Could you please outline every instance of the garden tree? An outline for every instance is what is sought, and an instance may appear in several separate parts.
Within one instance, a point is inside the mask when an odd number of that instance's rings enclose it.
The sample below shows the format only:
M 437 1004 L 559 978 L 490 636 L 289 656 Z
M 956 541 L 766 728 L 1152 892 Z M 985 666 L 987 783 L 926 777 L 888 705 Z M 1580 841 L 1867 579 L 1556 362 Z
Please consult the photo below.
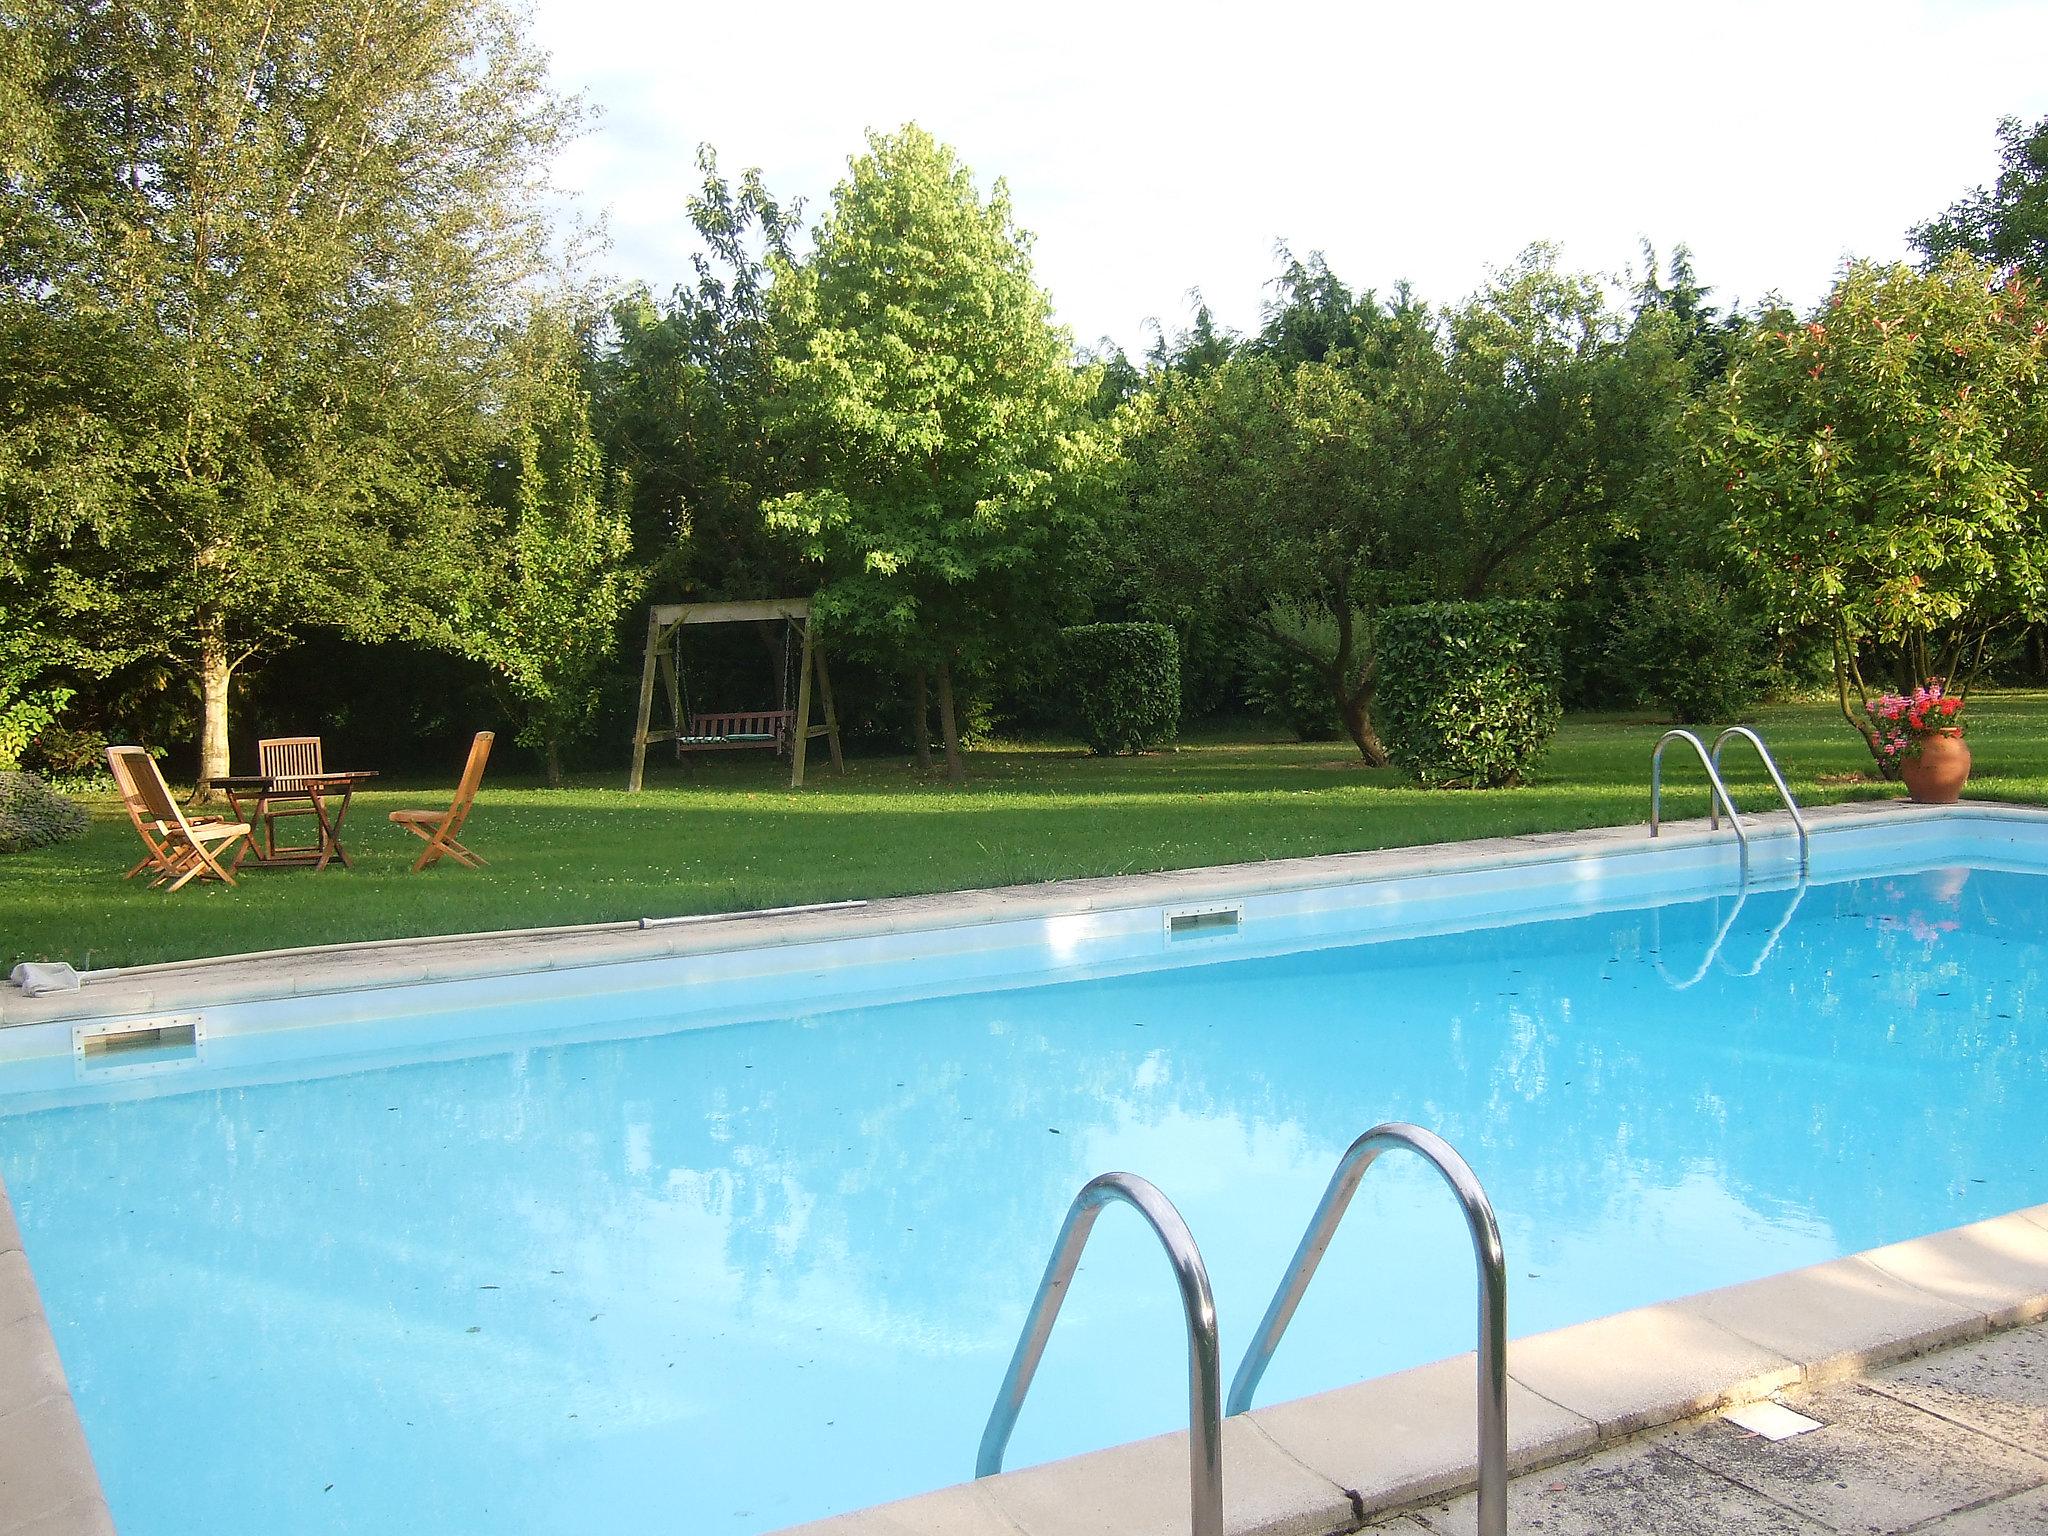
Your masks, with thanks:
M 31 108 L 0 122 L 0 447 L 0 512 L 27 533 L 30 565 L 89 607 L 96 635 L 139 656 L 173 658 L 192 669 L 202 701 L 201 784 L 228 769 L 229 686 L 237 666 L 313 625 L 381 636 L 426 622 L 418 592 L 471 554 L 443 537 L 461 499 L 446 474 L 481 444 L 497 320 L 543 263 L 548 235 L 543 168 L 579 122 L 580 108 L 551 94 L 519 11 L 493 0 L 137 0 L 119 5 L 25 1 L 6 24 L 0 97 Z
M 1631 325 L 1610 308 L 1597 278 L 1558 271 L 1552 248 L 1535 244 L 1472 299 L 1445 316 L 1448 364 L 1458 401 L 1455 435 L 1462 464 L 1460 492 L 1440 510 L 1433 550 L 1423 560 L 1433 586 L 1447 597 L 1478 599 L 1511 590 L 1553 590 L 1583 574 L 1592 541 L 1617 517 L 1626 514 L 1645 473 L 1669 456 L 1685 383 L 1667 324 Z
M 961 779 L 955 669 L 986 663 L 1023 636 L 1047 630 L 1078 588 L 1070 570 L 1091 528 L 1107 444 L 1088 413 L 1096 382 L 1074 366 L 1070 338 L 1051 321 L 1049 300 L 1032 278 L 1029 237 L 1016 227 L 1003 182 L 984 200 L 953 150 L 912 124 L 893 134 L 869 134 L 868 152 L 853 161 L 802 265 L 775 258 L 771 308 L 785 347 L 777 362 L 783 437 L 803 454 L 800 483 L 768 504 L 768 520 L 825 570 L 819 615 L 836 640 L 931 673 L 937 687 L 949 778 Z
M 39 732 L 55 720 L 72 695 L 72 690 L 55 685 L 50 675 L 59 659 L 58 650 L 38 628 L 22 622 L 22 616 L 0 606 L 0 773 L 18 768 L 23 750 Z
M 2048 614 L 2048 487 L 2042 484 L 2048 440 L 2048 336 L 2036 291 L 2018 274 L 2005 277 L 1959 253 L 1928 272 L 1858 262 L 1849 265 L 1826 301 L 1804 322 L 1782 309 L 1762 317 L 1719 386 L 1688 417 L 1707 497 L 1720 514 L 1725 545 L 1787 621 L 1823 627 L 1833 638 L 1838 699 L 1845 718 L 1879 751 L 1861 704 L 1869 699 L 1866 665 L 1903 692 L 1934 674 L 1966 689 L 1996 630 Z
M 518 741 L 543 753 L 548 787 L 561 787 L 563 748 L 587 732 L 599 700 L 601 676 L 612 659 L 619 622 L 641 591 L 642 576 L 626 564 L 631 545 L 630 525 L 618 507 L 626 487 L 609 469 L 592 434 L 578 339 L 565 309 L 539 303 L 506 349 L 516 366 L 512 393 L 503 412 L 503 440 L 484 477 L 483 497 L 488 507 L 478 541 L 483 567 L 456 588 L 441 642 L 488 665 L 498 694 L 518 724 Z
M 1238 351 L 1240 340 L 1236 334 L 1217 325 L 1213 313 L 1198 289 L 1191 289 L 1187 295 L 1194 307 L 1192 326 L 1169 336 L 1157 318 L 1146 322 L 1153 333 L 1153 343 L 1147 351 L 1147 365 L 1154 371 L 1171 371 L 1194 374 L 1202 373 L 1219 366 Z
M 1443 506 L 1456 492 L 1450 431 L 1457 404 L 1430 314 L 1419 305 L 1404 302 L 1364 313 L 1360 345 L 1345 366 L 1241 355 L 1201 374 L 1166 374 L 1125 415 L 1131 503 L 1125 547 L 1143 551 L 1170 617 L 1185 625 L 1205 610 L 1240 613 L 1256 634 L 1318 670 L 1348 734 L 1368 765 L 1387 761 L 1371 715 L 1377 674 L 1373 653 L 1373 611 L 1386 596 L 1409 595 L 1400 576 L 1430 542 Z M 1331 614 L 1327 644 L 1297 618 L 1306 608 Z
M 677 285 L 663 304 L 641 289 L 626 294 L 612 307 L 612 344 L 598 360 L 593 417 L 599 440 L 630 482 L 635 559 L 647 565 L 656 600 L 775 595 L 798 589 L 796 563 L 785 543 L 770 537 L 760 514 L 761 504 L 786 488 L 785 446 L 771 438 L 767 421 L 776 345 L 767 298 L 770 260 L 789 261 L 801 206 L 778 203 L 754 168 L 732 181 L 720 171 L 714 151 L 705 145 L 697 152 L 702 185 L 688 200 L 688 215 L 704 249 L 692 255 L 693 281 Z
M 1285 363 L 1322 362 L 1353 351 L 1362 343 L 1361 314 L 1371 313 L 1373 294 L 1357 295 L 1330 271 L 1323 253 L 1315 252 L 1303 263 L 1284 244 L 1276 251 L 1283 265 L 1280 274 L 1269 283 L 1274 296 L 1264 305 L 1260 332 L 1246 344 L 1250 350 Z M 1407 302 L 1405 290 L 1395 302 Z
M 1145 375 L 1129 358 L 1121 346 L 1105 336 L 1093 350 L 1082 354 L 1076 365 L 1090 373 L 1093 383 L 1089 413 L 1099 420 L 1107 420 L 1145 387 Z
M 1652 325 L 1662 326 L 1669 344 L 1686 370 L 1695 393 L 1725 372 L 1735 346 L 1745 328 L 1741 315 L 1723 312 L 1708 299 L 1714 290 L 1699 283 L 1690 248 L 1681 243 L 1672 249 L 1661 281 L 1658 275 L 1659 258 L 1653 245 L 1646 239 L 1640 244 L 1645 268 L 1633 287 L 1634 311 L 1630 326 L 1635 332 Z
M 1964 253 L 2004 270 L 2021 270 L 2037 285 L 2048 281 L 2048 116 L 2029 128 L 2016 116 L 2002 118 L 1997 131 L 2002 147 L 2000 173 L 1992 188 L 1977 187 L 1942 213 L 1911 230 L 1911 238 L 1933 267 L 1953 253 Z

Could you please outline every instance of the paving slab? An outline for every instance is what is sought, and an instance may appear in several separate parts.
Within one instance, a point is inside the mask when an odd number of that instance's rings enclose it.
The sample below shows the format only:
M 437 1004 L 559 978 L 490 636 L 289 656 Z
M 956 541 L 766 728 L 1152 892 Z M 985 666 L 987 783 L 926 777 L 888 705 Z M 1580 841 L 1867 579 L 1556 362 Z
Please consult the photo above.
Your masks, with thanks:
M 8 1524 L 8 1516 L 0 1513 L 0 1536 L 118 1536 L 109 1510 L 101 1499 L 96 1496 L 68 1504 L 61 1508 L 16 1524 Z
M 1773 1443 L 1718 1420 L 1673 1442 L 1674 1453 L 1848 1536 L 1886 1536 L 1963 1509 L 2048 1483 L 2048 1461 L 1854 1383 L 1802 1395 L 1792 1405 L 1822 1423 L 1822 1429 Z
M 1827 1527 L 1675 1454 L 1667 1444 L 1625 1446 L 1515 1481 L 1510 1487 L 1508 1527 L 1513 1532 L 1541 1532 L 1545 1536 L 1615 1536 L 1619 1533 L 1665 1536 L 1725 1536 L 1732 1532 L 1770 1533 L 1774 1536 L 1833 1536 Z M 1414 1518 L 1434 1536 L 1477 1536 L 1477 1501 L 1468 1498 L 1416 1512 Z
M 25 1254 L 18 1248 L 11 1251 L 0 1251 L 0 1328 L 28 1318 L 40 1319 L 43 1315 L 39 1297 Z
M 0 1536 L 8 1536 L 33 1521 L 54 1517 L 68 1509 L 84 1509 L 102 1498 L 84 1437 L 68 1395 L 44 1398 L 28 1406 L 0 1416 Z
M 1873 1364 L 1982 1334 L 1989 1325 L 1980 1309 L 1932 1295 L 1857 1255 L 1690 1297 L 1673 1304 L 1763 1348 L 1801 1363 L 1806 1381 L 1824 1381 L 1860 1372 Z
M 1189 1457 L 1186 1433 L 1181 1432 L 1009 1473 L 982 1483 L 994 1505 L 1032 1536 L 1183 1536 L 1189 1527 Z M 1355 1526 L 1354 1508 L 1347 1491 L 1290 1457 L 1254 1425 L 1240 1416 L 1224 1422 L 1225 1528 L 1233 1536 L 1323 1536 Z M 947 1527 L 919 1525 L 917 1532 L 951 1532 Z
M 0 1414 L 30 1406 L 51 1397 L 67 1395 L 66 1380 L 47 1326 L 42 1316 L 27 1316 L 0 1326 Z
M 1735 1402 L 1763 1396 L 1800 1379 L 1801 1367 L 1786 1355 L 1738 1335 L 1681 1304 L 1661 1304 L 1561 1329 L 1510 1344 L 1510 1377 L 1533 1392 L 1595 1424 L 1605 1439 L 1689 1417 Z
M 1998 1334 L 1973 1344 L 1891 1368 L 1874 1376 L 1868 1385 L 1876 1390 L 1943 1417 L 1993 1435 L 2017 1447 L 2048 1455 L 2048 1329 L 2034 1328 Z
M 2033 1212 L 2019 1212 L 1869 1251 L 1861 1256 L 1875 1266 L 1922 1291 L 1980 1312 L 1996 1327 L 2048 1318 L 2048 1229 L 2030 1218 Z
M 1287 1454 L 1354 1494 L 1367 1511 L 1404 1504 L 1470 1482 L 1476 1462 L 1476 1381 L 1474 1357 L 1468 1354 L 1351 1386 L 1254 1410 L 1249 1418 Z M 1519 1467 L 1570 1455 L 1594 1445 L 1598 1431 L 1591 1421 L 1541 1397 L 1511 1380 L 1509 1394 L 1510 1466 Z M 1511 1366 L 1518 1345 L 1510 1344 Z
M 942 1531 L 947 1536 L 1021 1536 L 1020 1529 L 989 1497 L 984 1483 L 968 1483 L 908 1499 L 862 1509 L 787 1529 L 777 1536 L 782 1536 L 867 1536 L 931 1536 Z
M 2035 1489 L 1946 1517 L 1919 1528 L 1913 1536 L 2039 1536 L 2048 1529 L 2048 1489 Z

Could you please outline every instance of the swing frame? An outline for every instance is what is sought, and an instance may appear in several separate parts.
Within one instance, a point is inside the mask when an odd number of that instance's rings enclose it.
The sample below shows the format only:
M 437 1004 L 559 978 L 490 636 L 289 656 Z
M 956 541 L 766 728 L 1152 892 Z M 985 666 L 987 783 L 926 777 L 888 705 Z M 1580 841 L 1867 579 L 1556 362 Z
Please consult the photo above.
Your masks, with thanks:
M 650 742 L 673 741 L 679 754 L 695 751 L 790 747 L 792 789 L 803 786 L 808 742 L 818 736 L 826 737 L 834 773 L 844 774 L 843 756 L 824 649 L 814 643 L 810 626 L 811 601 L 807 598 L 652 605 L 650 609 L 627 791 L 639 792 L 643 785 L 646 750 Z M 682 630 L 691 625 L 778 621 L 796 625 L 802 639 L 795 710 L 686 712 L 674 651 Z M 650 730 L 656 677 L 660 678 L 669 707 L 670 728 Z M 814 674 L 824 721 L 812 724 L 812 690 Z

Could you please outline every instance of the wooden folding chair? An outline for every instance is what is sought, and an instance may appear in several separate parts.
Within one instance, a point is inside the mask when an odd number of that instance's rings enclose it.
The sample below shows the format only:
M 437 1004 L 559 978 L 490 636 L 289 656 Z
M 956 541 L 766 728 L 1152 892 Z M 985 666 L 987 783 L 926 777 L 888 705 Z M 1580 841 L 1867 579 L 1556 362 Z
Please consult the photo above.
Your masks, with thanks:
M 321 737 L 268 738 L 258 741 L 259 771 L 274 781 L 259 803 L 258 812 L 263 832 L 263 858 L 319 853 L 318 839 L 311 845 L 279 845 L 276 841 L 276 823 L 281 819 L 320 816 L 311 798 L 297 793 L 304 779 L 319 777 L 323 771 Z
M 403 810 L 390 812 L 390 821 L 427 841 L 428 845 L 411 869 L 417 873 L 445 854 L 472 868 L 483 868 L 487 862 L 455 839 L 470 812 L 495 735 L 489 731 L 476 733 L 453 802 L 445 811 Z
M 136 746 L 112 746 L 107 749 L 108 764 L 132 821 L 148 852 L 124 879 L 153 867 L 157 872 L 151 887 L 169 882 L 173 892 L 194 879 L 217 879 L 231 886 L 236 883 L 231 872 L 248 851 L 252 826 L 213 818 L 188 819 L 172 795 L 155 762 L 144 748 Z M 233 861 L 224 869 L 218 858 L 239 841 Z

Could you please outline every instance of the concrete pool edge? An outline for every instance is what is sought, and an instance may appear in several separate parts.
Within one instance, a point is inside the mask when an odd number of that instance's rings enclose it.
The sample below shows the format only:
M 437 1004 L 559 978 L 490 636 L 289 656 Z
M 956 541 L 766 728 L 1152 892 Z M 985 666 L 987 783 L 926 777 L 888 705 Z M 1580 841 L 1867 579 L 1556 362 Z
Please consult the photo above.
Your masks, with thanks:
M 881 899 L 850 909 L 727 914 L 679 925 L 608 925 L 407 938 L 198 959 L 85 974 L 78 990 L 31 996 L 0 987 L 0 1028 L 193 1011 L 218 1006 L 617 966 L 639 962 L 946 929 L 965 930 L 1031 919 L 1118 911 L 1544 864 L 1572 856 L 1599 859 L 1646 850 L 1645 826 L 1634 824 L 1166 871 Z M 1814 833 L 1886 821 L 2048 820 L 2048 810 L 1985 800 L 1937 808 L 1888 799 L 1815 807 L 1804 813 Z M 1661 844 L 1672 850 L 1734 845 L 1701 820 L 1666 824 Z M 1745 818 L 1768 838 L 1789 839 L 1790 822 L 1781 811 Z
M 0 1184 L 0 1534 L 18 1536 L 111 1536 L 115 1529 L 23 1247 L 4 1184 Z
M 1841 1258 L 1510 1342 L 1510 1472 L 1540 1469 L 1680 1420 L 1769 1396 L 1796 1383 L 1819 1385 L 2002 1329 L 2048 1318 L 2048 1204 Z M 1474 1485 L 1474 1368 L 1469 1354 L 1312 1396 L 1255 1409 L 1224 1424 L 1226 1529 L 1234 1536 L 1343 1536 L 1371 1520 L 1469 1489 Z M 1186 1434 L 1180 1431 L 789 1528 L 789 1536 L 1175 1536 L 1189 1527 Z

